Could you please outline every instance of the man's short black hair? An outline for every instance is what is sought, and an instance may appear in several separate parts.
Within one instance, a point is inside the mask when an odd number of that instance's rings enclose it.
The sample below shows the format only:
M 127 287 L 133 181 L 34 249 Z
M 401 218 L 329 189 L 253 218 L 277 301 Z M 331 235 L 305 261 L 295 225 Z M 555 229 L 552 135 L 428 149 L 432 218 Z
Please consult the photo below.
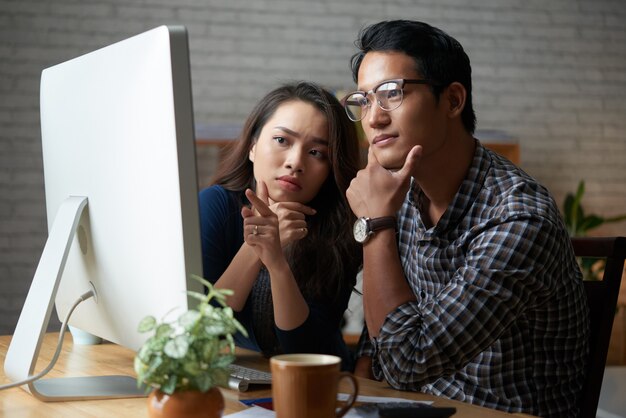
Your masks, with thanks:
M 358 72 L 363 59 L 368 52 L 379 51 L 400 52 L 412 57 L 415 61 L 417 72 L 423 77 L 433 81 L 438 84 L 431 87 L 433 93 L 438 100 L 444 88 L 454 82 L 459 82 L 465 87 L 467 94 L 466 102 L 461 117 L 464 127 L 471 135 L 475 132 L 476 118 L 472 103 L 471 67 L 469 58 L 458 41 L 443 31 L 425 23 L 417 21 L 401 20 L 379 22 L 364 28 L 360 33 L 358 39 L 355 43 L 359 50 L 351 59 L 351 65 L 354 81 L 358 83 Z

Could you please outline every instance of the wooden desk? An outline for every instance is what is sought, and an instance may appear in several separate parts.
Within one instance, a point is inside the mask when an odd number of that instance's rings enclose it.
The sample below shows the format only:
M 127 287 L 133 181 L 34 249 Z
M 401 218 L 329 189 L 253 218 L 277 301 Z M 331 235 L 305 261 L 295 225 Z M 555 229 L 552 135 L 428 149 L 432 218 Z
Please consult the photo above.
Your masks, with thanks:
M 25 417 L 147 417 L 146 398 L 141 398 L 62 402 L 41 402 L 20 388 L 14 388 L 0 392 L 0 417 L 20 418 Z M 63 351 L 56 366 L 47 377 L 79 376 L 114 374 L 134 375 L 132 366 L 134 355 L 132 351 L 113 344 L 104 344 L 92 346 L 73 346 L 71 337 L 67 336 Z M 433 401 L 435 406 L 453 406 L 457 408 L 455 418 L 472 417 L 491 418 L 523 416 L 511 414 L 417 393 L 395 391 L 382 383 L 363 379 L 359 379 L 361 395 L 397 397 Z M 247 408 L 239 400 L 271 396 L 271 389 L 254 390 L 244 393 L 222 389 L 226 405 L 225 415 Z M 43 369 L 47 364 L 53 353 L 58 338 L 56 333 L 46 334 L 36 371 Z M 238 363 L 249 365 L 268 370 L 268 361 L 253 352 L 242 350 L 238 356 Z M 0 336 L 0 362 L 3 366 L 10 341 L 10 336 Z M 1 367 L 0 384 L 9 383 Z M 344 392 L 348 391 L 348 387 L 340 389 Z

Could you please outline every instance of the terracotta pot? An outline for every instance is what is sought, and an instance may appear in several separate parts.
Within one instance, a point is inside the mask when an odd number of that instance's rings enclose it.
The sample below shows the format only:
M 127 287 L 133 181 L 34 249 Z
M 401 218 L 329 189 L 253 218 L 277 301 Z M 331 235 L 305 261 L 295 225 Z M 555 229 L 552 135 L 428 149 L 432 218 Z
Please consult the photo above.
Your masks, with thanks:
M 225 407 L 223 396 L 218 388 L 213 388 L 205 393 L 197 391 L 186 391 L 176 392 L 171 395 L 166 394 L 158 390 L 154 390 L 149 396 L 148 401 L 148 409 L 149 417 L 154 418 L 221 418 Z

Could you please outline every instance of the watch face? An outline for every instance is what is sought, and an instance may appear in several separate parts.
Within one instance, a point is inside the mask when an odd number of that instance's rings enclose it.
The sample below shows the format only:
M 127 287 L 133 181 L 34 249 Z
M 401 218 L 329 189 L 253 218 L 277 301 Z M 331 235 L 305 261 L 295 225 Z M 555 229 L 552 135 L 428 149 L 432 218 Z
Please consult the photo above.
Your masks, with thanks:
M 367 229 L 367 222 L 365 218 L 358 218 L 354 224 L 353 229 L 353 233 L 354 237 L 357 242 L 362 243 L 366 241 L 369 235 Z

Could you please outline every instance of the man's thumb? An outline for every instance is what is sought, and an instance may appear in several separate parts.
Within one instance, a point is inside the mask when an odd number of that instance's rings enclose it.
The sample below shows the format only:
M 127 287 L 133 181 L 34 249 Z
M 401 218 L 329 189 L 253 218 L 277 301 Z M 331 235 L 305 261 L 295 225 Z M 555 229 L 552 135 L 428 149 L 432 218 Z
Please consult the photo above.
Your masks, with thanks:
M 421 158 L 422 154 L 422 146 L 416 145 L 408 153 L 403 166 L 399 171 L 398 175 L 399 173 L 403 177 L 407 177 L 411 175 L 419 162 Z

